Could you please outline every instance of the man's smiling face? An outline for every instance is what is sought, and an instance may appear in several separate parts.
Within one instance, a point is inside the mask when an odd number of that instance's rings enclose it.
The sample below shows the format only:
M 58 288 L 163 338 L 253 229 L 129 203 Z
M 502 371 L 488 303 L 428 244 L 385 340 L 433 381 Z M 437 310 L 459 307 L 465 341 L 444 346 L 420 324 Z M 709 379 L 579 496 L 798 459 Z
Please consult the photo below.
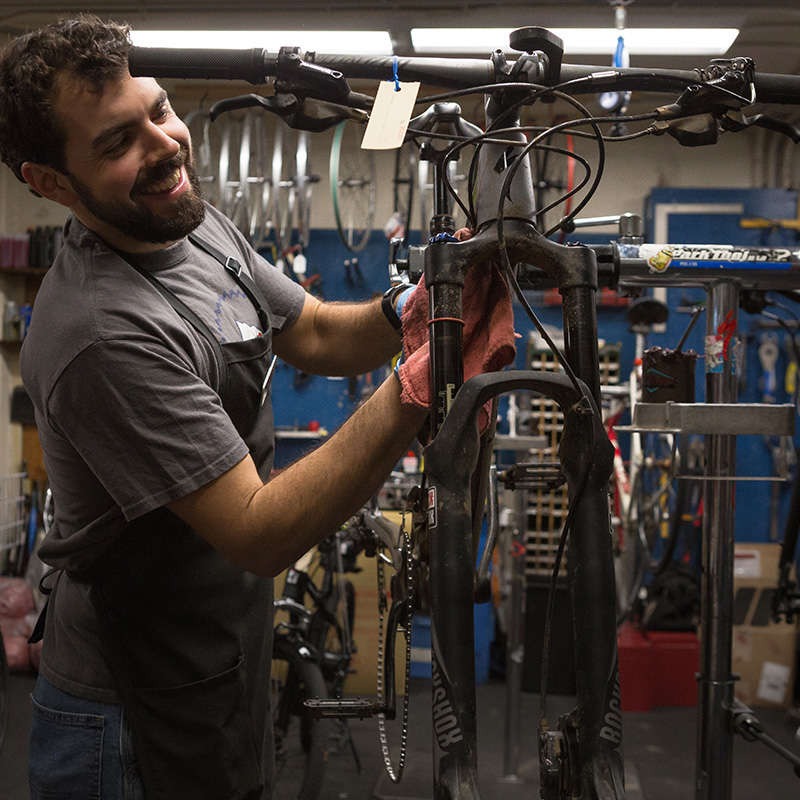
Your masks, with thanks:
M 65 156 L 66 174 L 75 196 L 69 206 L 80 220 L 113 247 L 130 253 L 159 249 L 191 232 L 203 219 L 204 211 L 191 161 L 191 147 L 188 129 L 172 110 L 165 91 L 151 78 L 132 78 L 127 72 L 120 79 L 107 82 L 99 94 L 82 82 L 65 76 L 60 80 L 55 102 L 55 112 L 66 133 Z

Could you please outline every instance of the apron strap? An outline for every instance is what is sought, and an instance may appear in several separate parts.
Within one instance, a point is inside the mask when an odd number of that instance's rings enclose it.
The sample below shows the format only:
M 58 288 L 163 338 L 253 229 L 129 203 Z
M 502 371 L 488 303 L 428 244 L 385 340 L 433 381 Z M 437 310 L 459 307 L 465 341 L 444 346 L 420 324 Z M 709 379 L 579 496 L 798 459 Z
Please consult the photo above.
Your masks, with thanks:
M 62 570 L 57 568 L 53 568 L 44 573 L 39 582 L 39 589 L 42 594 L 46 595 L 46 599 L 42 608 L 37 617 L 37 619 L 28 641 L 29 644 L 35 644 L 41 641 L 43 638 L 48 607 L 50 600 L 50 595 L 55 587 L 46 585 L 45 581 L 53 575 L 60 577 Z
M 218 339 L 207 324 L 170 289 L 164 285 L 151 273 L 135 264 L 130 265 L 151 283 L 182 318 L 198 330 L 211 344 L 214 349 L 220 372 L 220 386 L 218 391 L 221 395 L 227 386 L 228 380 L 228 366 Z
M 250 276 L 237 259 L 230 256 L 226 257 L 220 250 L 194 233 L 190 233 L 188 237 L 191 242 L 211 256 L 221 264 L 234 278 L 248 297 L 257 311 L 262 330 L 266 332 L 270 327 L 269 317 L 265 309 L 268 305 L 262 293 Z

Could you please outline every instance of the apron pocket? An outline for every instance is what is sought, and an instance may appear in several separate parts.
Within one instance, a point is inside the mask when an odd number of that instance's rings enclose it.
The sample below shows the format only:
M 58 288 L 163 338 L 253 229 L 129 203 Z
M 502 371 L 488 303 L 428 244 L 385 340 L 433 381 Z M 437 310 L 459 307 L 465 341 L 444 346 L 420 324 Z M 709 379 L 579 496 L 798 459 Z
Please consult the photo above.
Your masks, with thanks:
M 263 781 L 259 752 L 255 745 L 252 721 L 245 701 L 243 663 L 242 658 L 234 667 L 201 681 L 168 688 L 131 688 L 131 699 L 136 706 L 129 715 L 132 724 L 140 769 L 145 777 L 148 798 L 152 797 L 227 800 L 258 796 Z
M 32 800 L 66 800 L 70 798 L 85 798 L 89 800 L 100 800 L 101 770 L 104 718 L 100 715 L 59 711 L 42 705 L 32 698 L 32 726 L 29 777 Z

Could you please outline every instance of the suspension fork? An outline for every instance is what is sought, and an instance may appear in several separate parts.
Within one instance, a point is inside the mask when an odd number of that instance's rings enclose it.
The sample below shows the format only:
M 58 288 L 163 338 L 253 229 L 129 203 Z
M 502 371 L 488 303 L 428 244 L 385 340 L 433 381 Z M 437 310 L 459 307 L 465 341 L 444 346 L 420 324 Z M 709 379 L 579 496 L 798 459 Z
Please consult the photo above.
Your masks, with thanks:
M 479 155 L 476 184 L 482 191 L 476 199 L 477 235 L 465 243 L 433 242 L 425 251 L 425 277 L 429 292 L 431 375 L 434 409 L 430 426 L 434 437 L 446 422 L 463 379 L 461 324 L 463 277 L 471 264 L 486 265 L 499 258 L 496 228 L 501 190 L 503 194 L 504 239 L 511 263 L 532 262 L 554 278 L 562 295 L 566 356 L 578 378 L 585 382 L 586 400 L 598 410 L 600 387 L 595 296 L 598 288 L 596 257 L 589 248 L 560 246 L 543 238 L 529 221 L 535 217 L 529 159 L 516 159 L 526 141 L 521 133 L 516 136 L 519 144 L 484 144 Z M 563 760 L 558 768 L 567 776 L 562 783 L 577 787 L 585 800 L 623 797 L 622 736 L 616 651 L 616 602 L 607 486 L 612 466 L 589 469 L 578 438 L 562 444 L 562 459 L 570 484 L 570 492 L 575 508 L 568 563 L 575 620 L 574 629 L 578 695 L 577 711 L 560 722 L 577 755 Z M 463 528 L 462 509 L 472 512 L 470 502 L 445 490 L 440 478 L 432 476 L 428 455 L 428 523 L 430 544 L 434 749 L 434 800 L 478 798 L 473 613 L 473 563 L 471 521 Z M 459 454 L 452 451 L 446 467 L 455 474 Z M 503 181 L 511 168 L 516 172 L 503 189 Z

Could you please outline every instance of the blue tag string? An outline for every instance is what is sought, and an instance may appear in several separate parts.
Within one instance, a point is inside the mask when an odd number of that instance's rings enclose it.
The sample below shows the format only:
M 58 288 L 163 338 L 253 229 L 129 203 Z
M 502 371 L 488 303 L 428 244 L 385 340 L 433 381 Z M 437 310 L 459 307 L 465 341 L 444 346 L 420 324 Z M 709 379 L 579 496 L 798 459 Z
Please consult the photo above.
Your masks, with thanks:
M 400 83 L 399 78 L 399 61 L 397 56 L 394 56 L 393 61 L 393 78 L 395 85 L 395 91 L 397 92 L 401 91 Z

